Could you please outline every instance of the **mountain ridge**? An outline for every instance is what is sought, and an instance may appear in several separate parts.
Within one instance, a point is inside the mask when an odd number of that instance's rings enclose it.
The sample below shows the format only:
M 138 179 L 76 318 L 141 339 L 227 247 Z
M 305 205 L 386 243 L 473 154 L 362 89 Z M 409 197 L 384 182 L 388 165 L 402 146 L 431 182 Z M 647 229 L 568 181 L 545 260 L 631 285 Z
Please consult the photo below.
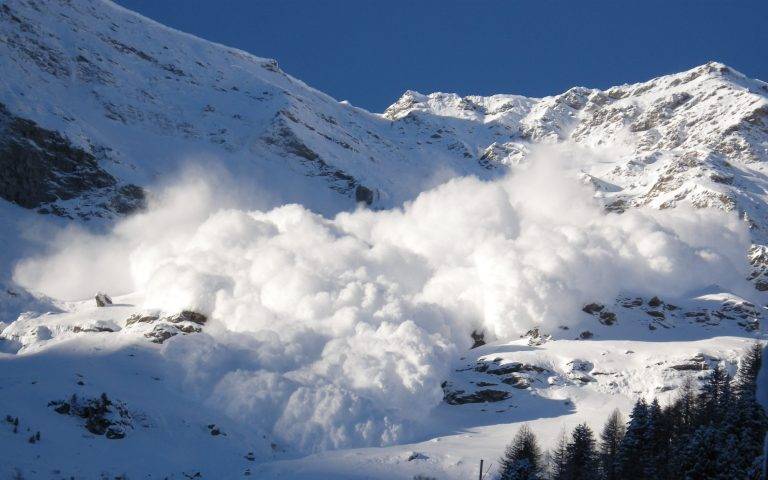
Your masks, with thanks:
M 767 221 L 765 212 L 753 205 L 758 196 L 726 185 L 735 178 L 722 161 L 757 164 L 768 158 L 761 139 L 768 135 L 768 86 L 716 62 L 647 81 L 600 90 L 576 86 L 561 94 L 539 99 L 504 94 L 487 97 L 435 93 L 425 96 L 409 90 L 381 114 L 374 114 L 335 100 L 281 71 L 275 62 L 170 29 L 113 4 L 82 0 L 68 4 L 7 1 L 0 12 L 3 29 L 4 71 L 10 72 L 0 102 L 13 114 L 62 135 L 99 160 L 99 164 L 122 185 L 150 186 L 158 176 L 169 175 L 195 151 L 210 156 L 234 171 L 263 179 L 278 175 L 302 188 L 277 192 L 274 204 L 297 201 L 327 214 L 351 208 L 359 200 L 381 209 L 396 206 L 450 176 L 470 174 L 493 179 L 497 167 L 522 162 L 536 145 L 564 142 L 599 150 L 609 145 L 627 145 L 613 173 L 591 168 L 585 174 L 621 188 L 622 192 L 597 191 L 614 211 L 626 204 L 665 208 L 680 201 L 737 211 L 760 227 Z M 47 210 L 85 219 L 95 216 L 115 217 L 108 199 L 90 209 L 60 200 Z M 43 15 L 57 16 L 74 31 L 68 33 L 45 23 Z M 38 97 L 34 90 L 60 91 L 55 106 Z M 199 57 L 198 50 L 206 50 L 208 59 L 224 55 L 232 64 L 216 64 Z M 692 127 L 686 128 L 686 115 L 698 105 L 702 111 Z M 717 185 L 690 179 L 707 170 Z M 717 96 L 737 104 L 733 109 L 719 108 Z M 726 114 L 734 114 L 734 122 L 707 123 Z M 759 181 L 737 169 L 735 181 Z M 68 10 L 99 21 L 87 26 Z M 655 184 L 644 188 L 630 188 L 655 176 Z M 649 152 L 659 157 L 669 156 L 653 167 Z M 176 95 L 180 85 L 185 85 L 183 97 Z M 388 177 L 399 170 L 398 183 Z M 169 37 L 181 39 L 171 48 Z M 123 20 L 109 27 L 108 19 Z M 93 38 L 87 45 L 78 38 Z M 445 172 L 433 179 L 435 170 Z M 165 146 L 148 148 L 154 142 Z
M 407 91 L 380 115 L 338 101 L 281 71 L 277 62 L 173 30 L 105 0 L 0 0 L 0 213 L 7 227 L 0 234 L 0 394 L 2 475 L 29 478 L 72 477 L 265 478 L 465 478 L 476 473 L 477 458 L 496 458 L 523 421 L 541 433 L 544 448 L 554 445 L 558 429 L 585 421 L 597 429 L 608 408 L 627 410 L 638 395 L 670 400 L 687 381 L 698 384 L 715 365 L 734 372 L 742 351 L 764 338 L 768 265 L 768 86 L 715 61 L 680 73 L 602 90 L 578 87 L 542 99 L 502 94 L 484 97 Z M 234 206 L 216 200 L 240 188 L 253 195 Z M 183 181 L 188 165 L 196 166 L 192 182 Z

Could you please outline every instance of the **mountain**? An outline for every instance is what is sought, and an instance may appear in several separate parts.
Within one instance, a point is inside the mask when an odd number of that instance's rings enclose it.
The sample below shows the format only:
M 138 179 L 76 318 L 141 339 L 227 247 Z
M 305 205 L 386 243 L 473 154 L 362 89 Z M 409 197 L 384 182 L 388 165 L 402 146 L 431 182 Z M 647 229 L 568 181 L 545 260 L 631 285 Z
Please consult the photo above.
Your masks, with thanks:
M 715 62 L 641 83 L 602 90 L 579 87 L 543 99 L 504 94 L 487 97 L 409 91 L 379 115 L 336 100 L 281 71 L 277 62 L 178 32 L 104 0 L 4 0 L 0 2 L 0 236 L 0 402 L 3 475 L 21 478 L 409 478 L 421 474 L 451 479 L 475 475 L 478 459 L 496 459 L 522 421 L 534 425 L 546 448 L 554 443 L 559 429 L 586 421 L 598 429 L 608 409 L 628 409 L 637 396 L 672 398 L 687 379 L 699 381 L 718 363 L 733 372 L 744 349 L 765 338 L 763 320 L 768 280 L 768 85 Z
M 407 92 L 380 116 L 335 100 L 284 73 L 275 62 L 177 32 L 114 5 L 86 1 L 33 3 L 6 1 L 0 14 L 3 81 L 2 102 L 4 166 L 22 150 L 27 155 L 25 168 L 3 168 L 2 198 L 25 207 L 73 217 L 112 216 L 141 206 L 142 190 L 192 157 L 217 159 L 236 171 L 285 186 L 273 192 L 275 205 L 295 200 L 327 213 L 349 208 L 357 199 L 383 207 L 395 206 L 450 176 L 473 174 L 488 178 L 486 171 L 523 160 L 533 145 L 568 141 L 603 152 L 607 163 L 584 169 L 613 210 L 642 204 L 664 209 L 681 202 L 737 210 L 762 230 L 764 225 L 761 167 L 768 156 L 768 84 L 747 78 L 723 64 L 711 63 L 682 73 L 602 91 L 578 87 L 556 96 L 539 99 L 510 95 L 485 97 Z

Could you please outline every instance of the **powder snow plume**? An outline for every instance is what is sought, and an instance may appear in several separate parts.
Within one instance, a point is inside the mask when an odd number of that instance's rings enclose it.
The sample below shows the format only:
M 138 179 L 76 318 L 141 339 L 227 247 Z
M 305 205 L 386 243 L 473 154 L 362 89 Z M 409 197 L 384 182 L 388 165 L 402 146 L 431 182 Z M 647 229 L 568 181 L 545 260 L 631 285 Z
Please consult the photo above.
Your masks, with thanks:
M 164 343 L 163 354 L 186 368 L 185 388 L 233 417 L 248 422 L 303 451 L 401 442 L 418 435 L 419 423 L 442 399 L 441 386 L 454 354 L 469 347 L 471 330 L 482 329 L 493 339 L 515 338 L 534 326 L 554 333 L 560 325 L 574 326 L 575 314 L 585 302 L 611 300 L 619 293 L 680 295 L 716 284 L 737 292 L 745 287 L 747 231 L 735 213 L 679 208 L 669 212 L 635 208 L 622 214 L 606 213 L 593 197 L 593 191 L 576 179 L 580 153 L 567 154 L 561 149 L 543 149 L 531 157 L 531 161 L 501 179 L 486 182 L 470 177 L 450 180 L 397 209 L 382 211 L 362 209 L 326 219 L 299 205 L 287 205 L 267 211 L 238 209 L 216 198 L 221 188 L 196 177 L 163 192 L 149 211 L 126 219 L 104 236 L 69 229 L 53 241 L 49 255 L 24 260 L 16 267 L 15 280 L 30 289 L 63 299 L 87 298 L 100 288 L 115 293 L 142 292 L 146 309 L 172 312 L 192 308 L 212 318 L 204 334 Z

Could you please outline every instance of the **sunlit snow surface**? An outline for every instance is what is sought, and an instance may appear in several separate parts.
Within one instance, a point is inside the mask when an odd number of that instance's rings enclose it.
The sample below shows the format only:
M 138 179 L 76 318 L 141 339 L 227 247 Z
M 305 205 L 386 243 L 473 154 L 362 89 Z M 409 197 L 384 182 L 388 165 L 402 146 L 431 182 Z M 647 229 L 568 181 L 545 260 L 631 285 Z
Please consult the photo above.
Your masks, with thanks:
M 638 396 L 669 398 L 686 376 L 704 376 L 703 368 L 722 362 L 730 368 L 760 332 L 746 332 L 762 314 L 752 298 L 760 295 L 745 279 L 748 235 L 736 216 L 712 210 L 637 210 L 606 215 L 584 185 L 552 168 L 551 162 L 565 161 L 552 152 L 531 167 L 494 182 L 460 178 L 423 194 L 401 209 L 374 211 L 362 209 L 327 219 L 295 204 L 266 212 L 219 207 L 213 188 L 198 179 L 169 189 L 148 212 L 126 219 L 102 235 L 70 228 L 52 236 L 48 254 L 26 258 L 15 267 L 15 280 L 29 288 L 59 298 L 84 298 L 101 285 L 118 294 L 111 306 L 97 308 L 93 300 L 54 302 L 65 313 L 25 314 L 3 330 L 3 392 L 0 413 L 20 418 L 22 433 L 12 434 L 10 424 L 2 426 L 14 453 L 12 466 L 45 479 L 49 469 L 87 477 L 102 471 L 138 476 L 200 471 L 209 476 L 241 475 L 247 470 L 263 476 L 322 478 L 330 474 L 389 477 L 428 473 L 456 479 L 472 471 L 478 457 L 495 459 L 520 422 L 535 423 L 546 445 L 560 429 L 584 419 L 599 424 L 612 407 L 626 408 Z M 48 403 L 75 395 L 96 398 L 102 391 L 126 407 L 131 417 L 125 439 L 113 440 L 86 432 L 81 418 L 57 414 Z M 198 331 L 179 332 L 159 345 L 151 342 L 159 322 L 183 310 L 194 310 L 210 318 Z M 449 405 L 442 396 L 494 389 L 509 397 L 496 402 Z M 589 302 L 599 302 L 615 321 L 599 322 L 600 316 L 581 310 Z M 493 370 L 520 362 L 525 384 Z M 472 330 L 484 331 L 489 344 L 470 351 Z M 557 188 L 542 195 L 535 182 L 542 177 Z M 44 440 L 31 445 L 26 438 L 39 430 Z M 134 314 L 160 320 L 129 322 Z M 534 327 L 540 332 L 509 343 Z
M 150 211 L 120 221 L 99 206 L 98 194 L 56 203 L 74 222 L 0 203 L 0 261 L 0 476 L 48 479 L 62 477 L 193 478 L 198 471 L 206 478 L 409 478 L 420 473 L 446 479 L 475 478 L 480 458 L 494 463 L 522 421 L 529 423 L 548 447 L 562 430 L 585 420 L 597 428 L 614 406 L 626 411 L 637 396 L 669 398 L 686 377 L 701 377 L 717 361 L 729 367 L 762 332 L 753 330 L 766 298 L 749 283 L 745 253 L 751 242 L 766 242 L 767 85 L 714 62 L 685 72 L 603 91 L 578 87 L 550 98 L 407 93 L 380 116 L 328 97 L 281 71 L 275 62 L 186 35 L 99 0 L 0 1 L 0 100 L 13 114 L 60 133 L 99 159 L 99 165 L 119 180 L 148 187 Z M 103 392 L 126 411 L 126 438 L 112 440 L 88 432 L 81 417 L 56 413 L 50 401 L 97 397 Z M 158 322 L 187 308 L 207 315 L 206 325 L 181 324 L 185 330 L 159 344 Z M 442 397 L 497 389 L 506 400 L 449 406 Z M 613 324 L 581 310 L 594 301 L 615 316 Z M 371 189 L 370 208 L 354 208 L 357 185 Z M 92 298 L 98 290 L 113 295 L 114 305 L 97 309 Z M 489 344 L 469 351 L 472 330 L 484 331 Z M 521 377 L 497 372 L 520 363 Z M 132 315 L 160 320 L 127 324 Z M 19 417 L 18 434 L 4 416 Z M 27 441 L 39 430 L 41 442 Z

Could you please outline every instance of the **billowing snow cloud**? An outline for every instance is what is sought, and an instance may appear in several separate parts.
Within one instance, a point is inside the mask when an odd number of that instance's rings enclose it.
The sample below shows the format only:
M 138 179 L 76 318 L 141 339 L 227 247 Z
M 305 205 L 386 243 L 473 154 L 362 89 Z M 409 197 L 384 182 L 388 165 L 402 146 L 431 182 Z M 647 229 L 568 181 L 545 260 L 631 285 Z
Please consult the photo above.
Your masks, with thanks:
M 165 344 L 163 353 L 185 369 L 190 390 L 232 416 L 256 425 L 304 451 L 345 446 L 389 444 L 407 439 L 419 422 L 442 398 L 440 384 L 446 375 L 453 352 L 469 347 L 471 330 L 480 328 L 495 338 L 515 338 L 535 326 L 554 333 L 560 325 L 574 326 L 580 306 L 591 301 L 610 301 L 621 291 L 672 296 L 714 284 L 737 290 L 744 284 L 748 235 L 737 216 L 715 211 L 633 209 L 622 214 L 606 214 L 594 199 L 592 190 L 574 179 L 573 160 L 551 150 L 536 155 L 527 166 L 491 183 L 468 177 L 451 180 L 398 209 L 386 211 L 357 210 L 328 220 L 296 204 L 263 212 L 220 207 L 214 186 L 196 181 L 169 190 L 149 212 L 123 221 L 106 237 L 72 231 L 64 232 L 49 256 L 25 260 L 16 270 L 16 280 L 30 288 L 60 298 L 86 298 L 99 288 L 114 292 L 143 291 L 146 308 L 173 312 L 191 308 L 211 316 L 207 334 L 175 338 Z

